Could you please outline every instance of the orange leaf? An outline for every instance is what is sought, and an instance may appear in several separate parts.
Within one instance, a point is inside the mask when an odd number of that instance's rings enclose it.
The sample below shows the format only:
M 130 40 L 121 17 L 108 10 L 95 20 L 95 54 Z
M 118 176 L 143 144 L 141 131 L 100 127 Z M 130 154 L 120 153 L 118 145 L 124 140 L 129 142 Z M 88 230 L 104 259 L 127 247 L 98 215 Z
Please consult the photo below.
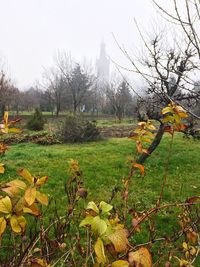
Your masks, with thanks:
M 4 164 L 0 163 L 0 174 L 3 174 L 5 171 Z
M 145 169 L 143 165 L 136 163 L 134 164 L 133 165 L 134 168 L 138 168 L 143 176 L 145 172 Z

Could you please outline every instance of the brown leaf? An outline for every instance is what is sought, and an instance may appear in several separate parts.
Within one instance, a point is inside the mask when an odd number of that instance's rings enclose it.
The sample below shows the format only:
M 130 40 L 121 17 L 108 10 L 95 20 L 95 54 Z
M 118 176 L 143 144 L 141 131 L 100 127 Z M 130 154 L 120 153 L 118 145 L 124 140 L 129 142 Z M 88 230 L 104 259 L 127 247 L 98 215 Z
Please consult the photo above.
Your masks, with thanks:
M 116 231 L 115 232 L 108 236 L 109 240 L 111 241 L 115 248 L 116 252 L 121 252 L 126 251 L 129 244 L 129 242 L 127 238 L 128 234 L 128 231 L 125 229 L 121 229 Z
M 0 189 L 5 192 L 11 197 L 12 197 L 18 194 L 19 193 L 19 189 L 17 187 L 13 186 L 10 186 Z
M 135 231 L 138 232 L 142 231 L 141 230 L 139 223 L 138 225 L 139 222 L 139 218 L 133 218 L 132 221 L 132 226 L 133 226 Z
M 164 132 L 167 132 L 171 134 L 172 135 L 174 131 L 174 130 L 173 126 L 165 126 L 164 128 Z
M 187 233 L 187 237 L 194 245 L 196 243 L 198 235 L 196 235 L 198 234 L 194 231 Z
M 199 199 L 200 201 L 200 196 L 194 196 L 189 198 L 185 201 L 188 203 L 192 203 L 190 204 L 197 202 Z
M 148 249 L 144 247 L 141 247 L 141 248 L 134 252 L 131 252 L 130 251 L 128 260 L 130 264 L 137 267 L 141 266 L 142 267 L 152 267 L 152 257 Z

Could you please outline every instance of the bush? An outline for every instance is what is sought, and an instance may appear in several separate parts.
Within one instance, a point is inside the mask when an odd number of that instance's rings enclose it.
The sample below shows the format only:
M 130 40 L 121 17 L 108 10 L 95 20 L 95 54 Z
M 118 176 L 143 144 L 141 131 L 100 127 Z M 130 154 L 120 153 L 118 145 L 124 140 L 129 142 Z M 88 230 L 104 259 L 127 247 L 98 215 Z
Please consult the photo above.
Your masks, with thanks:
M 42 112 L 39 111 L 39 109 L 35 109 L 35 112 L 32 118 L 28 121 L 27 126 L 28 129 L 30 130 L 39 131 L 44 129 L 44 127 L 45 121 L 43 117 Z
M 63 126 L 61 132 L 62 138 L 64 142 L 73 142 L 71 143 L 78 142 L 84 142 L 98 140 L 100 137 L 100 133 L 95 123 L 96 122 L 87 121 L 82 118 L 78 116 L 71 115 L 67 115 Z

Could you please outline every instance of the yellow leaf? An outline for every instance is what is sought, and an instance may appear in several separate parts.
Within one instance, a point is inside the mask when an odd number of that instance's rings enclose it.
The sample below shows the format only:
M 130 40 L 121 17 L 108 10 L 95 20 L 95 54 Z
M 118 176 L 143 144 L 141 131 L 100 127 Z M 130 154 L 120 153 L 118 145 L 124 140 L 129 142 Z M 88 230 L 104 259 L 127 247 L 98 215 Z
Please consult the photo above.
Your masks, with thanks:
M 156 128 L 155 126 L 151 124 L 147 124 L 147 128 L 153 131 L 157 129 Z
M 35 183 L 34 182 L 34 177 L 32 177 L 32 176 L 29 172 L 28 170 L 24 169 L 19 169 L 18 172 L 18 174 L 31 184 Z
M 164 107 L 166 108 L 162 109 L 162 114 L 167 114 L 165 113 L 173 112 L 173 111 L 172 107 L 168 106 L 169 107 Z
M 124 260 L 118 260 L 112 263 L 112 267 L 128 267 L 129 266 L 129 262 L 128 262 Z
M 14 180 L 13 180 L 7 183 L 7 185 L 12 186 L 14 186 L 20 189 L 26 190 L 25 189 L 28 187 L 26 185 L 23 181 L 16 179 Z
M 7 125 L 8 125 L 8 112 L 6 110 L 4 113 L 4 124 Z
M 97 262 L 100 263 L 106 263 L 106 257 L 105 255 L 103 241 L 99 238 L 98 238 L 94 246 L 94 248 L 97 258 Z
M 129 242 L 127 238 L 128 234 L 128 231 L 125 229 L 121 229 L 116 231 L 107 237 L 109 238 L 109 239 L 113 244 L 117 253 L 118 252 L 126 251 L 127 248 L 129 244 Z
M 28 207 L 23 207 L 23 212 L 25 213 L 29 213 L 35 216 L 39 216 L 41 214 L 39 209 L 37 205 L 34 203 L 30 206 Z
M 88 216 L 84 218 L 79 225 L 79 227 L 82 227 L 87 225 L 91 225 L 93 221 L 94 217 L 92 216 Z
M 102 212 L 102 214 L 107 213 L 111 210 L 112 210 L 113 206 L 103 201 L 101 201 L 99 205 L 99 208 Z
M 90 202 L 89 202 L 86 209 L 90 209 L 94 211 L 98 214 L 99 212 L 99 210 L 96 204 L 92 201 Z
M 4 164 L 0 163 L 0 174 L 3 174 L 5 171 Z
M 130 265 L 136 266 L 151 267 L 152 267 L 152 257 L 148 249 L 144 247 L 141 247 L 141 248 L 134 252 L 130 252 L 129 255 L 129 260 L 128 258 Z
M 187 113 L 183 112 L 179 112 L 178 114 L 180 117 L 181 118 L 187 118 L 188 117 Z
M 8 131 L 10 133 L 21 133 L 22 132 L 21 129 L 15 128 L 9 128 Z
M 10 224 L 13 231 L 13 232 L 18 233 L 24 232 L 26 225 L 26 221 L 24 217 L 23 216 L 19 216 L 13 215 L 10 220 Z
M 4 217 L 0 217 L 0 238 L 4 232 L 6 228 L 6 219 L 5 221 Z
M 27 188 L 25 192 L 24 198 L 29 206 L 33 204 L 35 200 L 36 196 L 36 188 L 34 187 L 32 188 Z
M 143 165 L 136 163 L 134 164 L 133 165 L 134 168 L 138 168 L 143 176 L 145 172 L 145 169 Z
M 35 184 L 37 188 L 38 187 L 39 187 L 45 183 L 46 183 L 46 182 L 48 178 L 48 176 L 46 176 L 39 178 L 36 182 Z
M 41 193 L 38 191 L 36 191 L 36 197 L 37 201 L 41 203 L 42 204 L 47 206 L 48 204 L 48 198 L 45 194 Z
M 45 259 L 44 259 L 34 258 L 36 259 L 31 259 L 31 267 L 49 267 L 52 266 L 48 264 Z
M 11 213 L 12 209 L 12 204 L 10 198 L 7 196 L 1 199 L 0 200 L 0 212 L 8 214 Z
M 28 204 L 26 202 L 24 198 L 25 197 L 21 197 L 16 203 L 14 207 L 14 212 L 18 213 L 21 212 L 22 212 L 24 206 Z

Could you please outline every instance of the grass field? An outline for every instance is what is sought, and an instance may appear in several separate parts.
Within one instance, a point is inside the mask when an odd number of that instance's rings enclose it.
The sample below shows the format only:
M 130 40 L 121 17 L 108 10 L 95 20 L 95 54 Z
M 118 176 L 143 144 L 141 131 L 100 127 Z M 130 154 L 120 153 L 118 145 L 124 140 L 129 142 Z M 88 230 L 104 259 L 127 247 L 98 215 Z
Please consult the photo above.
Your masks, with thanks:
M 57 199 L 58 214 L 64 214 L 66 199 L 64 187 L 68 178 L 67 170 L 69 160 L 74 159 L 78 160 L 84 175 L 84 182 L 85 186 L 88 190 L 88 197 L 86 202 L 92 200 L 96 202 L 103 200 L 109 201 L 112 190 L 115 186 L 119 187 L 119 191 L 114 199 L 114 205 L 120 209 L 120 204 L 122 185 L 121 180 L 128 174 L 129 168 L 128 157 L 134 155 L 135 147 L 134 142 L 126 138 L 116 139 L 118 138 L 82 144 L 75 144 L 44 146 L 25 143 L 11 146 L 2 160 L 6 165 L 6 172 L 3 179 L 13 179 L 17 177 L 16 170 L 22 167 L 27 168 L 32 174 L 39 175 L 48 175 L 49 179 L 44 187 L 44 191 L 49 195 L 50 199 Z M 184 139 L 181 134 L 177 134 L 174 139 L 173 150 L 171 155 L 166 187 L 164 193 L 163 203 L 171 203 L 177 201 L 183 201 L 192 196 L 199 195 L 200 189 L 200 182 L 199 178 L 200 174 L 200 142 Z M 129 208 L 133 208 L 137 206 L 144 210 L 154 206 L 159 196 L 164 174 L 170 140 L 170 136 L 166 135 L 159 147 L 151 157 L 145 163 L 146 174 L 143 178 L 138 174 L 133 177 L 130 189 Z M 157 227 L 162 235 L 168 234 L 172 233 L 174 228 L 178 227 L 177 221 L 176 217 L 170 216 L 163 211 L 158 217 Z M 135 236 L 133 242 L 145 242 L 149 239 L 145 231 L 143 231 Z M 200 266 L 198 261 L 196 266 Z
M 126 138 L 120 139 L 113 139 L 83 144 L 76 144 L 45 146 L 41 146 L 33 144 L 20 144 L 11 146 L 3 160 L 6 164 L 7 169 L 6 176 L 11 178 L 15 177 L 15 170 L 21 167 L 25 167 L 29 169 L 32 174 L 48 175 L 49 179 L 47 184 L 46 189 L 51 196 L 61 195 L 64 189 L 64 184 L 67 178 L 68 161 L 73 158 L 79 161 L 85 178 L 85 185 L 89 191 L 89 199 L 105 200 L 109 199 L 112 188 L 116 185 L 120 186 L 122 177 L 128 174 L 128 155 L 134 155 L 135 146 L 134 142 Z M 180 135 L 175 137 L 169 170 L 167 185 L 164 199 L 167 201 L 182 200 L 189 196 L 199 194 L 200 182 L 199 178 L 200 174 L 200 142 L 185 139 Z M 132 192 L 131 197 L 134 201 L 143 201 L 146 205 L 150 205 L 155 202 L 158 196 L 163 177 L 170 137 L 166 136 L 157 150 L 148 160 L 145 164 L 146 169 L 146 173 L 145 177 L 138 176 L 133 179 L 131 188 Z

